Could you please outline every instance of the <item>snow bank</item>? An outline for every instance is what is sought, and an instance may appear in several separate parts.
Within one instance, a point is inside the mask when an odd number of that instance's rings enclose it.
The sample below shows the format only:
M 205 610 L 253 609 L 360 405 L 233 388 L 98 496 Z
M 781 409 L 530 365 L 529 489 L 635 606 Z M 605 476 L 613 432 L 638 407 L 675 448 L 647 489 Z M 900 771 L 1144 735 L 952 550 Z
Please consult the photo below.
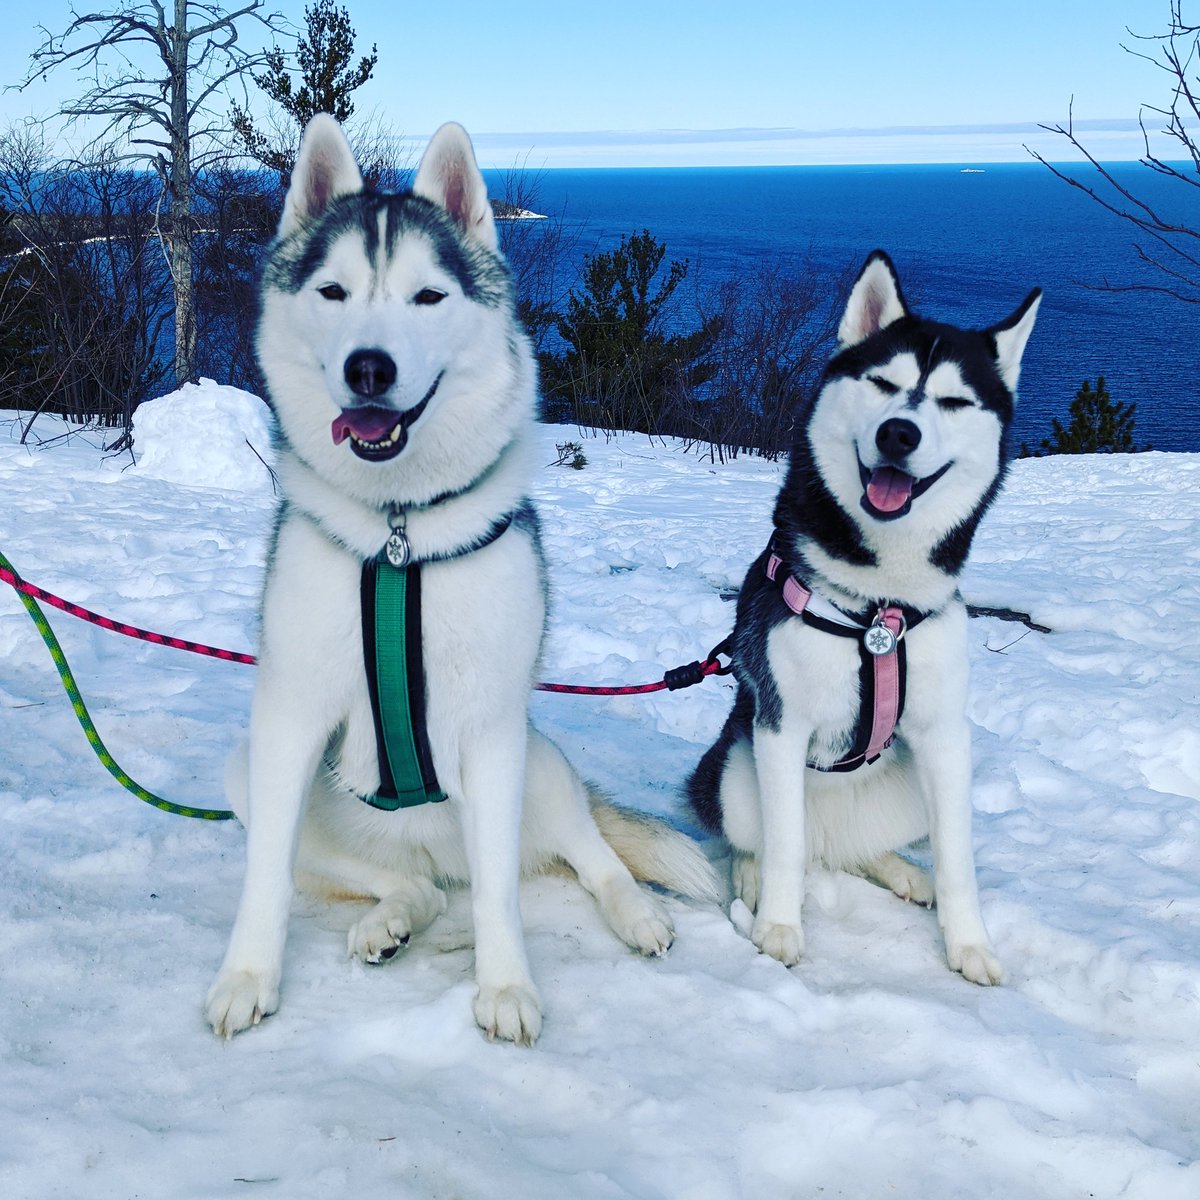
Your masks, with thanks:
M 911 1195 L 940 1200 L 1196 1200 L 1200 1185 L 1200 455 L 1151 455 L 1021 461 L 981 531 L 963 590 L 972 603 L 1019 608 L 1056 631 L 1046 636 L 991 618 L 970 623 L 977 853 L 983 909 L 1009 982 L 980 990 L 945 969 L 935 916 L 848 875 L 813 873 L 806 903 L 807 958 L 792 971 L 753 952 L 743 914 L 669 899 L 679 938 L 663 961 L 645 962 L 617 943 L 580 888 L 563 878 L 529 882 L 521 893 L 531 961 L 547 1009 L 543 1037 L 532 1051 L 485 1042 L 471 1020 L 471 927 L 465 895 L 389 965 L 371 969 L 345 959 L 345 933 L 359 906 L 295 903 L 280 1014 L 225 1045 L 202 1022 L 202 998 L 222 955 L 241 885 L 243 830 L 167 817 L 124 794 L 91 756 L 31 624 L 15 598 L 0 588 L 0 1128 L 0 1196 L 222 1200 L 227 1197 L 494 1200 L 762 1200 Z M 534 484 L 553 570 L 554 609 L 542 676 L 568 682 L 640 682 L 704 653 L 728 632 L 743 570 L 765 542 L 781 466 L 751 459 L 719 467 L 642 437 L 587 441 L 584 471 L 546 466 Z M 40 454 L 5 441 L 0 421 L 0 547 L 30 579 L 134 623 L 237 649 L 255 649 L 256 603 L 273 506 L 266 489 L 181 486 L 70 443 Z M 253 671 L 123 639 L 51 614 L 116 758 L 143 784 L 184 803 L 219 804 L 223 756 L 246 725 Z M 728 711 L 729 681 L 713 680 L 681 694 L 605 700 L 538 695 L 534 716 L 591 777 L 625 803 L 656 813 L 677 813 L 676 789 Z M 215 409 L 195 406 L 192 431 L 168 421 L 172 460 L 208 439 Z M 563 432 L 543 431 L 546 465 Z
M 272 494 L 272 483 L 270 471 L 273 416 L 261 398 L 236 388 L 203 378 L 198 385 L 188 384 L 167 396 L 141 403 L 133 414 L 135 473 L 182 486 L 220 488 L 245 494 Z

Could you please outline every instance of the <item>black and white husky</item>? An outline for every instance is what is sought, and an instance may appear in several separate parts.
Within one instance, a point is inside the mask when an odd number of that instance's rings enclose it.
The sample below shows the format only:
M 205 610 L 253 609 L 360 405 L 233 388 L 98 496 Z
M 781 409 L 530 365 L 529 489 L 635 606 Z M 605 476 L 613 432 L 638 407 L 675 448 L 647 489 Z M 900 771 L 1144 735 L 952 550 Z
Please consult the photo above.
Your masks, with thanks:
M 228 798 L 248 829 L 245 884 L 227 952 L 207 1000 L 207 1019 L 227 1037 L 276 1010 L 293 878 L 323 894 L 379 900 L 349 931 L 349 952 L 370 963 L 389 958 L 443 910 L 442 885 L 469 881 L 475 933 L 476 1021 L 491 1036 L 531 1043 L 541 1028 L 540 1002 L 527 965 L 518 901 L 518 875 L 566 864 L 595 898 L 616 935 L 644 954 L 661 954 L 673 938 L 668 912 L 631 874 L 699 895 L 716 895 L 709 862 L 688 839 L 658 823 L 597 803 L 557 749 L 527 724 L 528 701 L 546 616 L 546 581 L 535 516 L 528 500 L 535 398 L 535 360 L 518 322 L 486 192 L 467 134 L 456 124 L 439 129 L 424 155 L 411 194 L 383 195 L 366 190 L 347 142 L 333 118 L 316 117 L 307 130 L 264 275 L 257 349 L 279 426 L 278 469 L 283 496 L 265 583 L 259 665 L 247 748 L 232 757 L 227 777 Z M 419 765 L 438 785 L 434 801 L 403 809 L 376 806 L 386 791 L 378 719 L 364 645 L 367 564 L 385 548 L 420 567 L 420 608 L 402 662 L 424 674 L 425 687 L 411 698 Z M 389 643 L 393 629 L 372 608 L 371 637 Z
M 876 251 L 860 273 L 838 330 L 839 345 L 799 431 L 775 510 L 773 539 L 749 570 L 739 597 L 732 655 L 739 690 L 727 724 L 688 782 L 690 802 L 707 827 L 724 833 L 733 847 L 733 890 L 755 914 L 751 938 L 762 951 L 790 965 L 804 953 L 801 912 L 807 862 L 861 874 L 916 902 L 936 903 L 949 966 L 977 984 L 996 984 L 1003 976 L 981 919 L 971 844 L 970 745 L 965 711 L 967 681 L 966 612 L 956 585 L 977 525 L 1000 487 L 1020 362 L 1041 298 L 1036 289 L 1009 318 L 984 331 L 965 330 L 924 320 L 909 312 L 890 259 Z M 895 852 L 928 834 L 932 850 L 934 878 Z

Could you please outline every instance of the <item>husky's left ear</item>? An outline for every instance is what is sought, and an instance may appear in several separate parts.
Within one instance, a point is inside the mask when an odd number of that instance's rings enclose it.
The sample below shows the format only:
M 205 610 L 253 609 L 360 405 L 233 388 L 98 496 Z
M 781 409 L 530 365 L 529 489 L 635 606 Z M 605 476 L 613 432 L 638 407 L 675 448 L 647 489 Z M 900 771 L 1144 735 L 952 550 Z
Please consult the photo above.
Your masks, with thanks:
M 336 197 L 362 190 L 363 181 L 349 144 L 338 122 L 330 115 L 321 113 L 314 116 L 306 126 L 284 206 L 279 229 L 281 237 L 322 214 Z
M 909 314 L 892 262 L 885 252 L 876 249 L 868 258 L 853 288 L 838 330 L 838 340 L 842 348 L 855 345 L 896 321 Z
M 1015 392 L 1019 376 L 1022 356 L 1029 336 L 1032 331 L 1042 296 L 1041 288 L 1035 288 L 1010 317 L 987 330 L 994 342 L 997 365 L 1001 378 L 1010 391 Z
M 486 185 L 478 168 L 471 141 L 462 126 L 449 121 L 435 132 L 422 158 L 412 191 L 442 206 L 462 230 L 494 251 L 499 247 L 491 205 L 487 196 Z

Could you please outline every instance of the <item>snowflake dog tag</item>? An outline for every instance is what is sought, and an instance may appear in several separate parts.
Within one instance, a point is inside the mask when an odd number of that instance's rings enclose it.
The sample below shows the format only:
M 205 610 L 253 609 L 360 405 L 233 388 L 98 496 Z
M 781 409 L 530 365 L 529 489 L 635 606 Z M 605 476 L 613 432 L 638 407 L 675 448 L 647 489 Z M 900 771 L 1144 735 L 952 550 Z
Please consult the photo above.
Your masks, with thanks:
M 864 635 L 864 645 L 868 652 L 877 657 L 889 655 L 895 651 L 898 641 L 897 635 L 884 623 L 882 612 L 875 619 Z
M 406 519 L 403 510 L 392 508 L 388 516 L 390 532 L 384 547 L 385 556 L 392 567 L 399 569 L 404 568 L 409 562 L 411 555 L 410 544 L 405 532 Z
M 389 563 L 397 569 L 403 568 L 408 564 L 410 556 L 410 546 L 405 533 L 402 529 L 396 528 L 391 531 L 385 545 L 385 554 Z

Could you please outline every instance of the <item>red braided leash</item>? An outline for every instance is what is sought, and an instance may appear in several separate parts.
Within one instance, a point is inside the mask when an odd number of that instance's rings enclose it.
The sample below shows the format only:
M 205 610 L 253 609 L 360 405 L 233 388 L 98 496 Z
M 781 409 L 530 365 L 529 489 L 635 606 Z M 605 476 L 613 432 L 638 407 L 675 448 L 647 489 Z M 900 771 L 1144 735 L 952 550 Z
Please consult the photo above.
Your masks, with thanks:
M 726 675 L 732 670 L 731 664 L 721 664 L 720 655 L 729 656 L 731 638 L 727 639 L 711 651 L 703 662 L 696 661 L 666 672 L 662 680 L 647 684 L 609 687 L 559 684 L 542 682 L 534 685 L 536 690 L 554 693 L 593 696 L 624 696 L 649 694 L 665 690 L 677 690 L 695 685 L 711 675 Z
M 25 581 L 14 572 L 0 566 L 0 579 L 18 591 L 49 604 L 58 609 L 107 630 L 152 643 L 228 661 L 251 665 L 256 663 L 255 656 L 193 642 L 126 624 L 83 607 Z M 720 663 L 720 656 L 729 656 L 729 639 L 712 650 L 703 662 L 694 662 L 668 671 L 661 680 L 652 683 L 620 687 L 590 686 L 549 683 L 535 683 L 536 690 L 555 693 L 594 696 L 624 696 L 648 694 L 664 690 L 678 690 L 700 682 L 711 675 L 724 675 L 731 671 L 731 665 Z
M 152 643 L 230 661 L 251 665 L 257 661 L 254 656 L 189 641 L 132 626 L 97 613 L 59 597 L 18 577 L 15 573 L 0 566 L 0 579 L 18 591 L 49 604 L 69 614 L 111 631 Z

